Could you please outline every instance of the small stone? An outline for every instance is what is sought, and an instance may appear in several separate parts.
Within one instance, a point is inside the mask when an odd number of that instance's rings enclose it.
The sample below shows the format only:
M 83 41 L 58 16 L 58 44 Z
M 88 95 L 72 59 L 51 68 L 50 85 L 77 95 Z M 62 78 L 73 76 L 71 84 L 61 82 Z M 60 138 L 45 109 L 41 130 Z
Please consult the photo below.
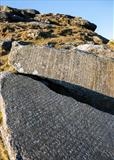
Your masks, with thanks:
M 102 40 L 98 37 L 97 36 L 93 36 L 93 40 L 95 43 L 96 44 L 102 44 Z
M 0 54 L 1 52 L 0 56 L 4 55 L 9 53 L 12 45 L 12 41 L 8 40 L 4 40 L 6 41 L 0 41 Z
M 61 31 L 60 35 L 64 36 L 71 35 L 72 35 L 72 29 L 65 29 Z

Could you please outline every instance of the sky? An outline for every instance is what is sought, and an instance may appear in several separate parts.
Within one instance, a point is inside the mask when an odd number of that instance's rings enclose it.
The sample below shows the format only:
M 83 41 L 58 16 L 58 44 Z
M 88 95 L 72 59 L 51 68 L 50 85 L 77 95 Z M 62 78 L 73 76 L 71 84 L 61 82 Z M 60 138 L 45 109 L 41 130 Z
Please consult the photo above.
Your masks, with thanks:
M 101 35 L 109 39 L 114 39 L 114 0 L 0 0 L 0 4 L 2 5 L 6 5 L 12 7 L 18 8 L 22 9 L 21 8 L 25 9 L 26 8 L 31 9 L 35 9 L 41 12 L 42 13 L 60 13 L 67 14 L 75 16 L 83 17 L 83 18 L 88 20 L 91 22 L 96 24 L 97 26 L 96 32 Z

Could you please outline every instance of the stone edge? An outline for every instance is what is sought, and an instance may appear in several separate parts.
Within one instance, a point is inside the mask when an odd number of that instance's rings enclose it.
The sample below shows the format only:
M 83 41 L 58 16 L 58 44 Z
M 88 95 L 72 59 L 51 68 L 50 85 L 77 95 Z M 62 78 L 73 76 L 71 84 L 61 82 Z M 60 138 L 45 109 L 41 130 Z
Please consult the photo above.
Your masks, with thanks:
M 9 159 L 11 160 L 15 160 L 16 158 L 16 153 L 11 146 L 10 142 L 11 138 L 10 130 L 9 129 L 7 125 L 7 118 L 5 112 L 5 104 L 4 99 L 2 95 L 2 91 L 3 83 L 4 79 L 11 75 L 11 73 L 7 72 L 1 72 L 0 75 L 0 111 L 2 112 L 3 116 L 3 120 L 1 125 L 0 126 L 0 130 L 1 134 L 4 144 L 5 147 L 8 153 Z

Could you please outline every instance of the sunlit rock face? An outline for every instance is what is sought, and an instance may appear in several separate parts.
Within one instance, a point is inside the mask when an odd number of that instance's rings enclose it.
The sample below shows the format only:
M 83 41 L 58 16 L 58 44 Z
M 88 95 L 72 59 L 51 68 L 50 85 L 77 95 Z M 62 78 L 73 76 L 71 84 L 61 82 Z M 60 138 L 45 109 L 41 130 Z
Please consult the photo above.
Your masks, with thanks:
M 89 105 L 81 103 L 70 97 L 58 94 L 47 87 L 44 83 L 25 76 L 6 73 L 8 74 L 0 74 L 0 93 L 1 101 L 0 110 L 3 116 L 3 120 L 2 124 L 0 128 L 4 142 L 11 160 L 22 159 L 26 160 L 27 159 L 36 160 L 41 159 L 45 160 L 49 159 L 56 160 L 62 159 L 69 160 L 69 159 L 76 160 L 76 159 L 95 160 L 101 159 L 106 160 L 108 159 L 113 160 L 114 154 L 113 150 L 114 146 L 114 141 L 113 137 L 114 129 L 114 116 L 110 114 L 96 109 Z
M 114 51 L 112 49 L 105 45 L 100 45 L 88 44 L 85 44 L 77 46 L 77 49 L 81 51 L 85 51 L 86 52 L 95 54 L 100 57 L 104 57 L 105 59 L 105 57 L 109 58 L 114 59 Z
M 83 50 L 80 50 L 85 48 L 81 46 L 80 47 L 69 50 L 61 49 L 57 49 L 46 47 L 42 47 L 31 45 L 21 46 L 23 45 L 19 45 L 16 47 L 17 46 L 12 47 L 12 49 L 9 56 L 9 63 L 19 72 L 23 73 L 32 74 L 57 80 L 64 81 L 74 84 L 84 86 L 82 87 L 88 88 L 106 95 L 114 97 L 114 60 L 112 57 L 103 55 L 102 51 L 105 52 L 103 48 L 101 52 L 101 48 L 97 46 L 99 54 L 97 53 L 96 52 L 96 45 L 94 51 L 92 51 L 89 47 L 88 51 L 87 49 Z M 113 54 L 112 51 L 109 55 Z

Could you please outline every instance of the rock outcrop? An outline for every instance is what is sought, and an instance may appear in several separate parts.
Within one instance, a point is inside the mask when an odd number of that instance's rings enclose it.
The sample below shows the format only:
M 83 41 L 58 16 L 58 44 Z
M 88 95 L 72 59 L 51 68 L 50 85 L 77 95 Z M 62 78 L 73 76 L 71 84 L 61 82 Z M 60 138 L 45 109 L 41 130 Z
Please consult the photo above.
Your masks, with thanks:
M 40 14 L 40 12 L 32 9 L 19 9 L 13 8 L 6 6 L 0 6 L 0 13 L 1 11 L 0 16 L 0 21 L 3 22 L 7 21 L 8 22 L 27 22 L 35 20 L 31 18 L 34 18 L 36 14 Z
M 0 160 L 50 160 L 102 160 L 114 160 L 114 96 L 114 43 L 103 37 L 95 32 L 96 25 L 80 17 L 76 17 L 62 14 L 42 14 L 38 11 L 33 9 L 18 9 L 5 6 L 0 6 L 0 71 L 6 71 L 15 72 L 15 74 L 9 72 L 0 74 Z
M 96 44 L 107 44 L 109 40 L 101 36 L 94 32 L 97 26 L 94 24 L 80 17 L 74 17 L 69 15 L 59 14 L 51 14 L 53 13 L 45 14 L 40 14 L 40 12 L 35 10 L 25 9 L 19 9 L 13 8 L 6 6 L 1 6 L 0 9 L 1 13 L 0 14 L 0 40 L 4 41 L 8 40 L 13 41 L 24 41 L 31 42 L 34 44 L 42 45 L 46 45 L 50 47 L 61 48 L 68 48 L 73 46 L 77 46 L 81 44 L 89 43 Z M 0 71 L 11 70 L 11 66 L 7 65 L 7 56 L 8 55 L 4 56 L 4 52 L 0 54 L 4 57 L 0 57 L 0 61 L 2 61 L 2 63 L 0 63 Z
M 64 159 L 67 160 L 71 159 L 74 160 L 108 160 L 106 159 L 114 160 L 114 134 L 114 116 L 108 113 L 103 112 L 96 109 L 88 105 L 78 102 L 72 98 L 61 95 L 54 92 L 47 87 L 43 82 L 37 81 L 25 76 L 12 74 L 6 73 L 8 74 L 1 74 L 0 77 L 0 110 L 3 116 L 2 124 L 0 128 L 3 138 L 11 160 L 21 159 L 25 160 L 27 159 L 36 160 L 40 159 L 45 160 L 49 159 L 56 160 Z
M 108 41 L 109 40 L 101 36 L 94 32 L 97 26 L 94 24 L 80 17 L 75 17 L 67 15 L 61 14 L 55 14 L 55 15 L 51 13 L 49 14 L 40 14 L 39 11 L 33 10 L 22 10 L 9 7 L 5 6 L 0 6 L 1 12 L 1 24 L 0 22 L 1 28 L 0 26 L 1 32 L 1 38 L 4 38 L 9 37 L 15 40 L 28 40 L 26 41 L 33 40 L 38 40 L 42 38 L 52 38 L 43 43 L 45 43 L 45 44 L 49 42 L 56 42 L 61 45 L 63 43 L 69 42 L 74 42 L 75 45 L 82 44 L 86 41 L 91 42 L 98 44 L 107 43 Z M 28 17 L 30 22 L 23 23 L 24 19 L 27 19 Z M 37 33 L 37 37 L 33 34 L 31 34 L 35 32 Z M 67 38 L 64 37 L 67 36 Z M 17 21 L 16 23 L 14 22 Z M 8 23 L 5 22 L 10 22 Z
M 25 46 L 20 45 L 13 47 L 12 48 L 9 57 L 10 64 L 19 72 L 23 73 L 32 74 L 57 80 L 64 81 L 74 84 L 79 85 L 84 87 L 101 93 L 109 96 L 114 97 L 114 58 L 106 55 L 102 53 L 99 52 L 100 48 L 100 47 L 97 46 L 99 54 L 94 52 L 87 52 L 79 50 L 75 48 L 71 50 L 67 50 L 63 49 L 59 50 L 52 48 L 46 47 L 42 47 L 29 45 Z M 109 55 L 114 54 L 114 53 L 110 52 L 112 53 Z M 77 48 L 81 48 L 81 45 L 80 47 Z

